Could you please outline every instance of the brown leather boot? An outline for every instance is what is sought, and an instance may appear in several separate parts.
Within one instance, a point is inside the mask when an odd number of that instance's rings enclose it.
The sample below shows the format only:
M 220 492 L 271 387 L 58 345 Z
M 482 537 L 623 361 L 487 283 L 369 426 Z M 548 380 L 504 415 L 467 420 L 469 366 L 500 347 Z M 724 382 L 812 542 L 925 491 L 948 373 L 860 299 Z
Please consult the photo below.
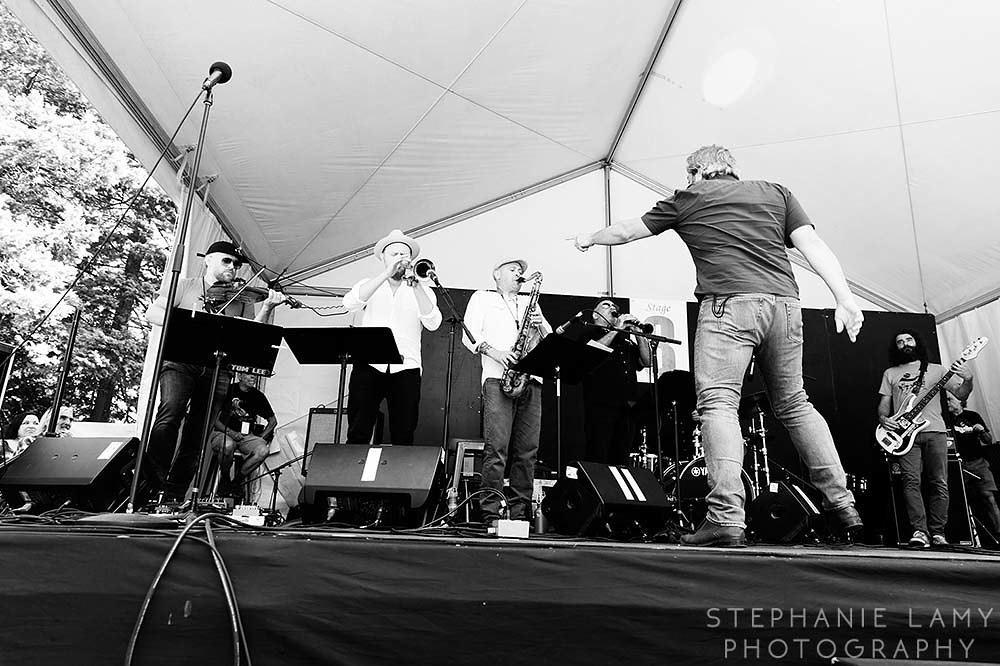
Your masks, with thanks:
M 849 543 L 854 543 L 861 534 L 863 530 L 863 523 L 861 518 L 854 505 L 851 504 L 839 509 L 829 512 L 830 516 L 841 530 Z
M 681 536 L 682 545 L 709 547 L 745 547 L 745 530 L 739 527 L 718 525 L 706 519 L 702 522 L 697 531 L 693 534 Z

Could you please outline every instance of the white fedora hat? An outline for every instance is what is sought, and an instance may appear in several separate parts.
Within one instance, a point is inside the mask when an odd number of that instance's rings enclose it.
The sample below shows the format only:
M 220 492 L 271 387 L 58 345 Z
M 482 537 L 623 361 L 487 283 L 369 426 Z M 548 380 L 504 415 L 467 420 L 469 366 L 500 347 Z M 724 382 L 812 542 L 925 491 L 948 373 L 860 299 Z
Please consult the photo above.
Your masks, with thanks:
M 401 243 L 406 245 L 410 248 L 411 254 L 411 259 L 415 259 L 420 254 L 420 246 L 416 239 L 406 235 L 399 228 L 391 231 L 389 235 L 379 240 L 374 247 L 374 256 L 380 257 L 387 246 L 394 243 Z

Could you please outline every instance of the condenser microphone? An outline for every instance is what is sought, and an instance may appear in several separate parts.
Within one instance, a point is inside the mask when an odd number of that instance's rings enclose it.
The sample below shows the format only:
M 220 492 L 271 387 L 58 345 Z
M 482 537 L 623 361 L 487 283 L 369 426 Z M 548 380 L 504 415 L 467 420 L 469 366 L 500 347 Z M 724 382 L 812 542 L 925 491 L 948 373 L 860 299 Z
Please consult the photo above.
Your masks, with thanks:
M 232 77 L 232 68 L 226 63 L 221 61 L 217 61 L 210 66 L 209 71 L 209 75 L 205 80 L 202 86 L 203 90 L 209 90 L 217 84 L 226 84 Z

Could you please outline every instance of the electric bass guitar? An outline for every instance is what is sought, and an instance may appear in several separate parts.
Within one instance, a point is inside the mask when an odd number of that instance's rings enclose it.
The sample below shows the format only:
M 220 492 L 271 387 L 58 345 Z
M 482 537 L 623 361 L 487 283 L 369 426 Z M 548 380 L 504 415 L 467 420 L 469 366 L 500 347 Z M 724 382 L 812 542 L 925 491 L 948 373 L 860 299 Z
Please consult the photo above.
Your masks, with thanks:
M 911 394 L 897 412 L 892 417 L 899 426 L 895 429 L 879 424 L 876 428 L 876 440 L 886 453 L 899 456 L 905 454 L 912 448 L 916 435 L 928 425 L 927 419 L 920 419 L 920 413 L 947 383 L 955 373 L 950 368 L 919 400 L 915 394 Z M 976 358 L 989 341 L 987 337 L 978 337 L 969 344 L 960 355 L 960 360 L 967 361 Z

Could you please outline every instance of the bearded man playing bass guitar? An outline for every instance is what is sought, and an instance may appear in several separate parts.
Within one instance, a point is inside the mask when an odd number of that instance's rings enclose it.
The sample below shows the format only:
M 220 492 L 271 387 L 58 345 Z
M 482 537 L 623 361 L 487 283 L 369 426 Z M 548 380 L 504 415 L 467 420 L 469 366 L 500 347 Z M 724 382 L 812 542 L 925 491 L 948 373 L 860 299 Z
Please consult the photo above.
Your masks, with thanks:
M 934 396 L 921 411 L 919 419 L 927 421 L 927 426 L 916 434 L 912 447 L 901 456 L 890 456 L 890 462 L 898 463 L 902 474 L 904 502 L 912 534 L 908 546 L 915 548 L 925 548 L 948 545 L 944 533 L 948 515 L 949 494 L 947 482 L 947 437 L 939 396 Z M 928 362 L 926 349 L 918 333 L 909 329 L 899 331 L 894 337 L 889 348 L 891 366 L 884 371 L 879 391 L 880 397 L 878 408 L 879 421 L 884 428 L 895 430 L 900 427 L 893 412 L 903 406 L 911 395 L 921 396 L 948 372 L 942 365 Z M 964 400 L 973 390 L 973 377 L 962 359 L 951 364 L 950 370 L 955 374 L 943 388 Z M 929 494 L 926 513 L 921 488 L 922 467 L 926 471 Z

